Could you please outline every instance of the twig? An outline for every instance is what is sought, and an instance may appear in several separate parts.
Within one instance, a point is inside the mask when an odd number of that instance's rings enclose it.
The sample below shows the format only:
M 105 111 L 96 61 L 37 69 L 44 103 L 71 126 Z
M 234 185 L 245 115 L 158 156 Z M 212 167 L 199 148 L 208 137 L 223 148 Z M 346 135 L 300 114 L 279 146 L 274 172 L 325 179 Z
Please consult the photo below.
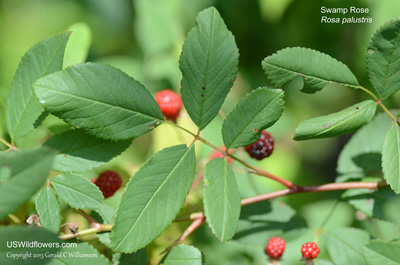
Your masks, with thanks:
M 78 210 L 78 213 L 83 217 L 89 222 L 91 227 L 93 228 L 97 228 L 102 226 L 102 224 L 98 222 L 93 218 L 85 212 L 82 210 Z
M 112 225 L 106 224 L 101 224 L 101 226 L 97 228 L 91 228 L 72 234 L 67 234 L 59 236 L 60 239 L 65 240 L 75 238 L 86 235 L 93 234 L 101 232 L 111 231 Z

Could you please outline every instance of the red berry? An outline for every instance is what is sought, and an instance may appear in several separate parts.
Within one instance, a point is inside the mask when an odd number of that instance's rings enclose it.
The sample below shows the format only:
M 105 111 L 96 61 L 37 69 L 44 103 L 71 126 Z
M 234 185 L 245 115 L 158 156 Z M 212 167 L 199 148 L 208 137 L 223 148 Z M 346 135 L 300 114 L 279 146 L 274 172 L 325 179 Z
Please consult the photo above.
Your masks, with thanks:
M 172 90 L 168 89 L 164 90 L 163 90 L 156 93 L 155 98 L 164 116 L 168 119 L 175 121 L 179 115 L 179 113 L 182 107 L 182 101 L 180 96 Z
M 302 245 L 301 252 L 303 257 L 307 259 L 312 259 L 316 258 L 319 253 L 320 253 L 320 249 L 318 247 L 316 243 L 312 242 L 313 243 L 306 243 Z
M 250 156 L 258 160 L 261 160 L 271 155 L 274 149 L 274 140 L 270 133 L 264 130 L 261 134 L 260 138 L 254 143 L 245 147 L 245 149 Z
M 285 248 L 285 240 L 279 237 L 271 237 L 266 247 L 265 248 L 265 253 L 270 257 L 273 259 L 280 259 L 284 252 Z
M 223 154 L 220 152 L 216 150 L 214 150 L 210 155 L 209 159 L 211 160 L 218 157 L 221 158 L 223 158 Z M 226 159 L 229 164 L 232 165 L 233 161 L 233 159 L 231 157 L 227 156 L 225 156 Z M 219 147 L 222 151 L 226 151 L 226 148 L 224 146 L 220 146 L 222 147 Z
M 102 191 L 104 198 L 107 198 L 111 196 L 121 187 L 122 181 L 122 180 L 117 172 L 113 171 L 106 171 L 102 173 L 101 173 L 97 179 L 95 180 L 94 184 L 98 186 L 101 191 Z

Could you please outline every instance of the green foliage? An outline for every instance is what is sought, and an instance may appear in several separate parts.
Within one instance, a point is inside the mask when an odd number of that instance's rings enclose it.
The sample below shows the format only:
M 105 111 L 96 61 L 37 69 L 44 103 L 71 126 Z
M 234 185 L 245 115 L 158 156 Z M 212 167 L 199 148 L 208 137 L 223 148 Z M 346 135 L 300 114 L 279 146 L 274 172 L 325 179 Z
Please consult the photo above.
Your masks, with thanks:
M 294 48 L 287 48 L 279 51 L 275 54 L 265 58 L 262 63 L 263 68 L 269 80 L 277 87 L 281 87 L 285 84 L 291 81 L 298 76 L 302 76 L 304 83 L 303 92 L 308 93 L 315 93 L 331 83 L 336 83 L 353 88 L 357 88 L 359 84 L 356 78 L 347 66 L 326 54 L 310 49 L 296 47 Z
M 203 265 L 205 262 L 203 255 L 197 248 L 190 246 L 182 245 L 176 246 L 178 247 L 173 248 L 171 252 L 167 255 L 163 263 L 163 265 Z
M 365 260 L 363 256 L 363 246 L 369 241 L 370 237 L 365 231 L 353 228 L 339 228 L 326 232 L 324 235 L 328 248 L 329 253 L 335 264 L 345 264 L 347 263 L 357 265 L 364 265 L 366 264 Z
M 194 122 L 200 129 L 204 129 L 218 113 L 226 97 L 236 78 L 239 53 L 232 33 L 227 29 L 225 24 L 218 12 L 215 8 L 209 8 L 199 13 L 196 22 L 196 26 L 189 32 L 187 37 L 183 46 L 179 64 L 183 75 L 181 86 L 182 97 L 186 110 Z
M 36 209 L 39 216 L 41 225 L 46 229 L 55 233 L 58 233 L 61 223 L 61 219 L 60 206 L 58 200 L 56 196 L 50 188 L 51 187 L 45 186 L 36 200 L 35 205 L 36 203 Z
M 60 256 L 53 259 L 51 265 L 86 265 L 90 264 L 103 265 L 109 265 L 109 262 L 107 258 L 99 253 L 95 248 L 85 241 L 84 243 L 79 243 L 77 247 L 72 248 L 66 248 L 62 251 Z M 77 255 L 87 255 L 87 257 L 90 257 L 90 261 L 88 264 L 88 258 L 81 257 L 77 257 Z
M 400 139 L 399 126 L 396 122 L 389 130 L 385 138 L 383 146 L 382 155 L 382 165 L 384 174 L 384 178 L 391 187 L 397 194 L 400 193 Z
M 40 264 L 55 264 L 51 258 L 47 257 L 43 257 L 43 259 L 33 259 L 28 258 L 24 259 L 22 257 L 18 259 L 11 259 L 7 257 L 7 252 L 10 255 L 15 255 L 29 253 L 33 256 L 48 253 L 48 256 L 57 254 L 62 243 L 60 239 L 53 233 L 44 229 L 24 227 L 4 227 L 0 227 L 0 237 L 2 241 L 0 245 L 0 263 L 6 265 L 28 265 L 33 263 L 33 260 L 40 260 Z M 10 247 L 7 246 L 6 242 L 16 242 L 22 245 Z M 36 246 L 41 242 L 42 247 Z M 38 244 L 34 245 L 35 240 Z M 28 245 L 29 242 L 32 245 Z
M 35 129 L 41 121 L 44 110 L 34 93 L 31 87 L 33 82 L 42 77 L 55 72 L 61 70 L 62 66 L 65 48 L 68 40 L 69 34 L 65 32 L 48 38 L 40 42 L 30 49 L 21 60 L 14 78 L 10 91 L 7 104 L 7 109 L 6 114 L 8 131 L 12 139 L 19 139 Z
M 61 153 L 55 156 L 52 169 L 63 173 L 80 172 L 96 167 L 100 166 L 108 162 L 113 158 L 119 155 L 128 148 L 132 141 L 133 140 L 123 140 L 119 141 L 103 140 L 87 134 L 82 129 L 73 129 L 53 136 L 44 143 L 44 146 L 54 149 Z
M 113 255 L 113 259 L 114 265 L 136 265 L 147 264 L 147 254 L 145 249 L 142 249 L 136 252 L 137 253 L 125 254 L 117 253 Z
M 59 175 L 51 179 L 51 186 L 55 189 L 57 196 L 58 196 L 72 207 L 76 209 L 97 209 L 102 207 L 103 196 L 101 192 L 97 186 L 92 183 L 87 179 L 81 176 L 72 174 L 68 174 L 64 175 Z
M 65 49 L 65 52 L 62 69 L 75 64 L 83 63 L 85 62 L 88 54 L 91 42 L 92 36 L 91 30 L 87 24 L 79 22 L 68 27 L 67 31 L 70 32 L 70 37 L 68 41 L 67 45 Z
M 279 119 L 283 112 L 284 108 L 284 103 L 283 99 L 284 93 L 281 89 L 272 89 L 264 86 L 253 91 L 242 99 L 237 106 L 228 116 L 224 121 L 222 129 L 223 140 L 227 149 L 246 146 L 255 142 L 260 136 L 262 130 L 271 126 Z
M 173 220 L 183 204 L 191 186 L 196 172 L 195 171 L 196 164 L 195 159 L 194 146 L 187 148 L 183 145 L 163 149 L 156 154 L 140 168 L 132 178 L 128 184 L 119 204 L 115 221 L 112 231 L 111 237 L 114 250 L 124 253 L 129 253 L 134 252 L 144 247 L 161 234 Z M 143 227 L 149 227 L 149 229 L 143 229 Z
M 207 221 L 214 234 L 222 241 L 230 240 L 235 234 L 240 214 L 241 199 L 234 173 L 226 159 L 216 158 L 207 163 L 205 170 L 204 180 L 204 213 Z
M 400 90 L 400 78 L 398 74 L 400 66 L 400 19 L 396 18 L 385 24 L 377 30 L 368 46 L 366 58 L 369 77 L 372 84 L 380 98 L 387 98 L 399 90 Z
M 392 265 L 396 265 L 400 264 L 400 257 L 398 254 L 400 250 L 400 242 L 387 242 L 380 240 L 373 240 L 364 246 L 364 256 L 366 260 L 368 265 L 375 265 L 379 264 Z
M 366 100 L 336 113 L 330 114 L 328 115 L 310 119 L 303 122 L 297 127 L 293 140 L 303 140 L 321 138 L 332 137 L 337 136 L 355 131 L 372 120 L 375 114 L 377 104 L 371 100 Z
M 6 180 L 0 187 L 0 217 L 1 219 L 14 212 L 34 195 L 46 181 L 48 174 L 50 170 L 54 155 L 50 152 L 42 149 L 36 149 L 32 150 L 14 151 L 6 153 L 0 153 L 0 168 L 6 167 L 11 171 L 11 175 Z
M 141 84 L 121 71 L 108 65 L 87 63 L 69 67 L 62 71 L 52 74 L 40 79 L 34 84 L 35 92 L 45 109 L 52 114 L 61 118 L 73 126 L 78 127 L 95 136 L 106 139 L 119 140 L 135 138 L 150 131 L 161 123 L 163 119 L 162 113 L 153 97 Z

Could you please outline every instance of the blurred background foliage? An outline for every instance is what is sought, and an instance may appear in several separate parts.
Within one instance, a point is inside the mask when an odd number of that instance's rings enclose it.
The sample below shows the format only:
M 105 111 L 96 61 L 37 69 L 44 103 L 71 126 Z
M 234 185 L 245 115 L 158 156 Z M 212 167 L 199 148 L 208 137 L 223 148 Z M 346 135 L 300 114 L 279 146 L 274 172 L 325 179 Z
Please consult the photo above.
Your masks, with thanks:
M 194 24 L 197 13 L 203 9 L 212 5 L 218 9 L 228 27 L 234 34 L 240 53 L 239 76 L 219 115 L 204 131 L 202 136 L 218 146 L 223 144 L 220 130 L 223 119 L 245 93 L 260 86 L 269 85 L 261 68 L 261 62 L 263 58 L 285 47 L 300 46 L 312 48 L 331 55 L 349 66 L 363 86 L 371 88 L 366 72 L 365 55 L 367 44 L 373 32 L 384 22 L 400 15 L 400 0 L 375 1 L 371 0 L 246 0 L 29 0 L 0 0 L 0 137 L 7 137 L 4 115 L 7 93 L 20 59 L 31 46 L 50 35 L 68 29 L 79 35 L 76 40 L 89 49 L 79 54 L 83 58 L 87 56 L 87 61 L 107 63 L 119 68 L 144 84 L 153 94 L 157 91 L 168 88 L 178 91 L 181 77 L 178 63 L 181 47 L 188 31 Z M 276 148 L 272 156 L 261 162 L 252 161 L 241 149 L 235 151 L 238 156 L 253 164 L 301 185 L 318 184 L 334 181 L 337 156 L 350 135 L 328 139 L 294 142 L 292 138 L 296 126 L 305 119 L 338 111 L 367 97 L 360 92 L 336 85 L 329 87 L 314 95 L 309 95 L 298 92 L 303 80 L 297 79 L 286 87 L 286 111 L 280 120 L 269 130 L 275 136 Z M 187 134 L 167 125 L 162 125 L 150 134 L 138 138 L 123 155 L 102 167 L 81 173 L 91 179 L 107 168 L 120 171 L 126 181 L 147 158 L 162 148 L 174 144 L 191 141 Z M 234 242 L 219 244 L 206 226 L 202 226 L 187 243 L 195 242 L 205 254 L 209 264 L 267 264 L 260 245 L 254 247 Z M 321 194 L 302 194 L 280 199 L 295 209 L 310 227 L 317 229 L 340 194 L 333 192 Z M 332 7 L 369 7 L 370 13 L 364 15 L 373 18 L 372 24 L 321 24 L 321 6 Z M 281 186 L 268 180 L 250 175 L 238 163 L 233 164 L 243 197 L 251 196 L 280 189 Z M 390 236 L 392 230 L 385 232 L 380 228 L 389 226 L 375 222 L 358 221 L 353 208 L 343 203 L 335 212 L 330 222 L 334 226 L 355 225 Z M 17 147 L 29 147 L 43 143 L 50 135 L 65 130 L 66 124 L 54 117 L 49 116 L 40 128 L 17 142 Z M 159 259 L 161 250 L 179 236 L 188 224 L 182 223 L 173 225 L 147 249 L 153 262 Z M 188 199 L 181 214 L 201 210 L 201 184 Z M 205 145 L 197 145 L 199 177 L 212 150 Z M 315 233 L 311 229 L 288 243 L 289 250 L 304 240 L 314 240 Z M 184 111 L 177 122 L 193 131 L 196 129 Z M 67 222 L 77 218 L 73 211 L 66 210 L 63 221 Z M 389 107 L 399 106 L 400 99 L 398 95 L 387 101 Z M 115 197 L 106 200 L 107 204 L 116 206 L 120 192 Z M 299 255 L 286 257 L 288 263 L 298 261 Z M 34 211 L 28 205 L 28 211 Z

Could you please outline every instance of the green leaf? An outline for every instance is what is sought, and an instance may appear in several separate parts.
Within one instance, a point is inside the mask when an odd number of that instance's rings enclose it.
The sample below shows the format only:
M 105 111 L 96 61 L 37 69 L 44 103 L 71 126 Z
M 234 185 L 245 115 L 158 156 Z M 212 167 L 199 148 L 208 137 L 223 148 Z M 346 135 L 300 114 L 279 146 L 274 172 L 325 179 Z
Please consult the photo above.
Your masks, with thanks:
M 298 47 L 286 48 L 272 55 L 265 58 L 262 63 L 262 66 L 269 80 L 273 83 L 275 87 L 281 87 L 285 84 L 291 81 L 298 76 L 303 77 L 304 85 L 302 92 L 309 93 L 314 93 L 320 90 L 330 83 L 336 83 L 353 88 L 357 88 L 359 84 L 356 78 L 347 66 L 326 54 L 310 49 Z
M 53 259 L 48 257 L 49 256 L 57 254 L 57 252 L 61 250 L 62 241 L 53 233 L 44 229 L 39 228 L 35 228 L 11 226 L 6 226 L 0 227 L 0 236 L 1 240 L 0 249 L 0 264 L 5 265 L 14 265 L 49 264 L 53 265 L 55 264 Z M 6 255 L 25 255 L 28 253 L 25 260 L 21 257 L 18 259 L 12 259 Z M 9 247 L 9 244 L 19 244 L 14 246 Z M 47 252 L 47 258 L 45 255 Z
M 9 214 L 14 212 L 35 194 L 45 182 L 49 173 L 52 163 L 54 155 L 50 152 L 42 149 L 35 149 L 33 150 L 13 151 L 5 153 L 0 153 L 0 168 L 5 167 L 9 168 L 11 171 L 11 175 L 0 187 L 0 220 Z
M 370 43 L 369 43 L 366 56 L 367 68 L 370 80 L 373 86 L 377 92 L 380 98 L 386 98 L 400 90 L 400 77 L 398 73 L 400 68 L 400 18 L 396 18 L 381 26 L 375 33 L 372 38 Z
M 242 98 L 234 110 L 228 115 L 223 124 L 222 131 L 224 143 L 227 149 L 246 146 L 255 142 L 260 136 L 262 130 L 271 126 L 279 119 L 283 112 L 284 108 L 284 103 L 283 99 L 284 93 L 281 89 L 271 89 L 267 87 L 263 87 L 252 91 L 251 93 Z
M 278 236 L 283 238 L 286 240 L 293 240 L 303 235 L 308 228 L 306 224 L 296 213 L 291 207 L 281 202 L 273 201 L 275 202 L 264 201 L 248 205 L 242 207 L 237 231 L 234 237 L 234 240 L 238 241 L 247 246 L 258 246 L 264 248 L 267 244 L 269 239 L 273 236 Z
M 346 227 L 347 228 L 337 228 L 324 233 L 324 237 L 328 251 L 331 257 L 335 264 L 344 264 L 361 265 L 365 265 L 366 263 L 363 256 L 363 247 L 369 240 L 369 235 L 365 231 L 358 229 Z
M 99 253 L 99 251 L 93 247 L 93 246 L 86 242 L 80 243 L 75 247 L 64 248 L 59 257 L 57 257 L 52 261 L 51 265 L 109 265 L 110 263 L 106 257 Z
M 342 182 L 348 179 L 358 179 L 376 172 L 380 173 L 382 171 L 381 160 L 381 155 L 384 139 L 387 131 L 394 122 L 384 113 L 379 113 L 370 123 L 366 125 L 354 134 L 350 140 L 341 151 L 338 161 L 337 171 L 339 175 L 338 181 Z
M 164 259 L 162 264 L 165 265 L 201 265 L 205 263 L 205 259 L 202 253 L 196 248 L 192 246 L 182 245 L 178 245 L 171 250 Z
M 76 175 L 72 174 L 68 174 L 64 175 L 59 175 L 55 177 L 51 180 L 51 185 L 55 190 L 57 195 L 68 204 L 72 207 L 76 209 L 98 209 L 102 207 L 103 196 L 102 193 L 96 185 L 95 185 L 89 180 L 81 176 Z
M 61 172 L 69 173 L 72 172 L 81 172 L 104 164 L 108 162 L 113 158 L 117 156 L 127 149 L 131 145 L 132 140 L 113 141 L 109 140 L 103 140 L 87 134 L 82 130 L 77 129 L 73 130 L 70 130 L 52 137 L 45 142 L 43 145 L 57 150 L 61 153 L 56 155 L 54 161 L 52 169 Z
M 303 140 L 332 137 L 349 133 L 357 130 L 372 120 L 375 114 L 377 104 L 372 100 L 367 100 L 356 104 L 341 111 L 324 116 L 313 118 L 300 123 L 295 132 L 293 140 Z
M 389 265 L 400 265 L 400 242 L 387 242 L 380 240 L 373 240 L 368 243 L 364 248 L 364 256 L 366 260 L 368 265 L 382 265 L 380 264 Z
M 214 234 L 222 241 L 230 240 L 234 235 L 236 231 L 240 214 L 241 204 L 241 199 L 234 173 L 226 159 L 216 158 L 207 163 L 205 170 L 204 181 L 204 212 L 208 223 Z
M 91 31 L 88 25 L 82 22 L 78 22 L 68 27 L 67 31 L 71 33 L 68 43 L 65 50 L 64 60 L 63 64 L 63 68 L 65 68 L 72 65 L 81 63 L 85 62 L 88 54 L 91 42 L 92 36 Z
M 88 63 L 69 67 L 61 71 L 43 78 L 34 83 L 34 88 L 38 97 L 46 110 L 74 126 L 82 128 L 86 132 L 98 137 L 106 139 L 119 140 L 134 138 L 146 133 L 158 126 L 163 121 L 163 115 L 152 95 L 140 83 L 121 71 L 108 65 Z
M 60 229 L 61 221 L 60 206 L 57 198 L 51 189 L 47 186 L 43 188 L 43 189 L 36 200 L 36 209 L 39 216 L 41 225 L 45 228 L 53 232 L 58 233 L 59 229 Z
M 141 249 L 135 253 L 127 254 L 125 254 L 117 253 L 113 255 L 113 265 L 143 265 L 147 264 L 147 253 L 145 249 Z
M 383 220 L 385 220 L 384 208 L 386 203 L 395 197 L 395 193 L 388 187 L 382 187 L 375 191 L 368 189 L 359 189 L 347 190 L 342 194 L 342 198 L 344 199 L 356 209 L 366 214 L 371 217 L 377 218 Z
M 130 180 L 122 196 L 116 215 L 115 224 L 112 229 L 111 238 L 113 246 L 115 251 L 126 253 L 134 252 L 144 247 L 161 234 L 175 218 L 185 200 L 194 179 L 196 172 L 196 167 L 194 145 L 189 149 L 182 145 L 167 148 L 162 150 L 156 154 L 140 168 Z
M 22 58 L 17 70 L 12 84 L 10 90 L 8 98 L 6 114 L 7 125 L 8 131 L 12 139 L 15 140 L 24 136 L 34 130 L 40 120 L 39 117 L 43 114 L 44 110 L 34 93 L 31 87 L 33 82 L 42 77 L 55 72 L 61 70 L 65 47 L 67 43 L 69 35 L 67 32 L 63 32 L 41 41 L 31 48 Z
M 382 157 L 382 164 L 384 175 L 385 180 L 396 193 L 400 193 L 400 130 L 399 126 L 396 122 L 391 128 L 388 132 L 385 138 L 383 146 Z
M 233 35 L 227 28 L 223 20 L 218 12 L 215 8 L 211 7 L 199 13 L 196 19 L 196 26 L 189 32 L 182 48 L 181 58 L 179 62 L 183 77 L 181 84 L 181 88 L 182 98 L 186 109 L 191 118 L 200 129 L 204 129 L 218 113 L 227 95 L 235 80 L 238 69 L 238 60 L 239 54 Z

